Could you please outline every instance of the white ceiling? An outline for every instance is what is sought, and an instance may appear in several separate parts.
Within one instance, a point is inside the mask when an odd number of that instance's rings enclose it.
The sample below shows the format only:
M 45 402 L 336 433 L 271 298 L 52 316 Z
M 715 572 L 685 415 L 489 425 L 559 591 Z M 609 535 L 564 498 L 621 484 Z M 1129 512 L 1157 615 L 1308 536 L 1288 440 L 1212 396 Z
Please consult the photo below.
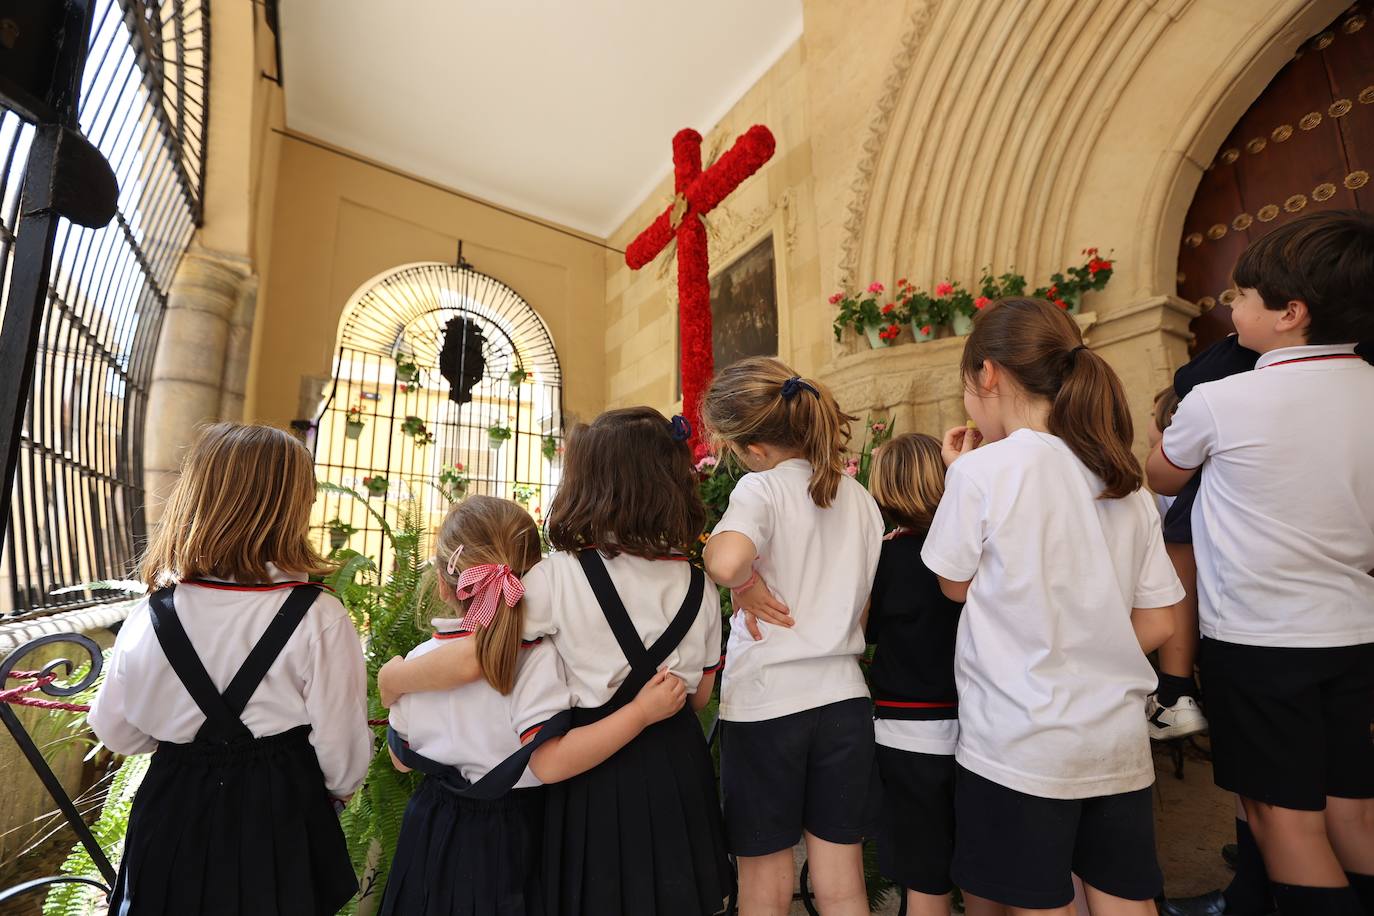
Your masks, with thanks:
M 671 136 L 687 125 L 706 133 L 802 33 L 801 0 L 390 0 L 283 0 L 281 11 L 281 38 L 288 127 L 490 201 L 602 237 L 609 235 L 671 170 Z

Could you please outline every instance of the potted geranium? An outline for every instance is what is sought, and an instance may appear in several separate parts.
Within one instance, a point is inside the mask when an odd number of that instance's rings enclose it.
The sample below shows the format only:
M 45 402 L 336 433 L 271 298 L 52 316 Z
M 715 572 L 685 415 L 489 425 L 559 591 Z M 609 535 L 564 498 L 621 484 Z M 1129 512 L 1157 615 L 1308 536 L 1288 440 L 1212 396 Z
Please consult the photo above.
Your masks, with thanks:
M 516 484 L 512 490 L 512 496 L 515 501 L 528 509 L 531 502 L 539 493 L 539 487 L 535 485 L 525 484 Z
M 838 306 L 839 311 L 832 325 L 838 342 L 845 327 L 852 328 L 858 334 L 864 335 L 874 349 L 889 346 L 900 333 L 901 314 L 896 301 L 879 306 L 878 297 L 886 290 L 881 282 L 874 281 L 860 294 L 835 293 L 829 299 L 830 304 Z
M 508 376 L 509 384 L 513 387 L 518 386 L 526 381 L 529 377 L 529 373 L 521 367 L 517 367 L 510 372 Z
M 1064 272 L 1052 274 L 1049 286 L 1036 289 L 1033 295 L 1050 301 L 1071 313 L 1078 313 L 1083 294 L 1088 291 L 1099 291 L 1104 288 L 1114 272 L 1114 261 L 1099 257 L 1099 248 L 1085 248 L 1082 253 L 1087 259 L 1083 264 L 1067 268 Z
M 389 481 L 387 477 L 383 476 L 367 476 L 362 479 L 363 485 L 370 495 L 379 497 L 385 495 L 389 489 Z
M 360 403 L 347 409 L 345 434 L 347 439 L 354 440 L 359 439 L 365 425 L 363 418 L 364 406 Z
M 401 425 L 402 431 L 411 437 L 416 447 L 422 447 L 435 441 L 434 435 L 428 431 L 425 422 L 418 416 L 409 415 L 405 417 Z
M 438 477 L 440 488 L 450 502 L 456 502 L 466 495 L 469 483 L 469 479 L 464 466 L 460 461 L 451 465 L 447 465 L 442 468 Z
M 512 432 L 510 428 L 506 426 L 497 424 L 488 427 L 489 445 L 492 450 L 497 450 L 501 448 L 505 442 L 512 437 Z
M 331 549 L 337 550 L 345 546 L 351 536 L 358 532 L 357 528 L 335 516 L 327 524 Z
M 408 385 L 419 381 L 420 374 L 420 367 L 413 357 L 403 353 L 395 353 L 395 373 L 397 381 Z
M 542 438 L 541 445 L 541 452 L 544 458 L 549 461 L 553 461 L 557 455 L 561 452 L 561 447 L 557 438 L 551 434 L 547 434 Z

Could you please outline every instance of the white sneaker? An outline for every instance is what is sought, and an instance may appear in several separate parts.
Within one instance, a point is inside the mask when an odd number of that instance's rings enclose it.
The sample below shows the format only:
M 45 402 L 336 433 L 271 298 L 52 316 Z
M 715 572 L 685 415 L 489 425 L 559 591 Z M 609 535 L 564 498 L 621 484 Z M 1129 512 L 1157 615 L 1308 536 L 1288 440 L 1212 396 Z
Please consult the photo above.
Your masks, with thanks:
M 1196 700 L 1189 696 L 1182 696 L 1171 706 L 1160 705 L 1155 695 L 1150 695 L 1147 700 L 1146 714 L 1150 727 L 1150 737 L 1154 740 L 1160 741 L 1184 738 L 1204 732 L 1208 729 L 1208 723 Z

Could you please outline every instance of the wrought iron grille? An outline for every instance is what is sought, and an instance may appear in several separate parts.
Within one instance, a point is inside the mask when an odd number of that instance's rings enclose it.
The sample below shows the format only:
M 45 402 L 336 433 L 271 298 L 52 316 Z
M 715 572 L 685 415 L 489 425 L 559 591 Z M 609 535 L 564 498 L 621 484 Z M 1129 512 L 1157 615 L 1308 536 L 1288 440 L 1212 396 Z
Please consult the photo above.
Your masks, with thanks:
M 334 382 L 316 422 L 315 456 L 318 479 L 370 494 L 367 503 L 389 522 L 412 504 L 435 524 L 457 496 L 476 493 L 517 499 L 539 519 L 557 484 L 562 436 L 560 369 L 553 342 L 542 320 L 524 299 L 507 285 L 468 266 L 422 263 L 402 267 L 373 281 L 357 295 L 342 319 Z M 347 546 L 385 563 L 381 529 L 376 519 L 352 498 L 326 492 L 316 506 L 315 523 L 325 548 Z M 450 399 L 452 383 L 439 371 L 446 330 L 456 318 L 467 319 L 469 332 L 480 334 L 480 373 L 473 378 L 470 399 L 460 404 Z M 509 430 L 509 438 L 494 438 L 491 429 Z
M 97 0 L 78 116 L 81 130 L 111 163 L 120 185 L 118 216 L 102 230 L 88 230 L 63 222 L 59 227 L 31 395 L 27 407 L 9 525 L 0 560 L 0 615 L 10 618 L 119 599 L 123 593 L 107 590 L 82 590 L 53 595 L 58 588 L 126 576 L 144 537 L 143 442 L 144 414 L 153 359 L 172 275 L 200 218 L 207 116 L 209 16 L 205 0 Z M 20 194 L 32 130 L 10 111 L 0 107 L 0 274 L 6 299 Z

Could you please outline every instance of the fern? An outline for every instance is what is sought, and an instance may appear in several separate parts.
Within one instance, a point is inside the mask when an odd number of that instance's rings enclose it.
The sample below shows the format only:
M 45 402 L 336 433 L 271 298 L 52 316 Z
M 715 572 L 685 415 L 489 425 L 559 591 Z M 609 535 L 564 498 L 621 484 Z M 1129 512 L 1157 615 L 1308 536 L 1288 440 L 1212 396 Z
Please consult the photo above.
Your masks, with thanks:
M 91 828 L 95 840 L 117 867 L 121 855 L 133 799 L 148 769 L 152 755 L 142 754 L 125 758 L 113 776 L 100 814 Z M 43 906 L 43 916 L 87 916 L 103 903 L 103 895 L 96 889 L 87 885 L 68 884 L 54 886 L 49 891 Z M 85 877 L 105 881 L 83 845 L 77 843 L 61 866 L 62 875 Z

